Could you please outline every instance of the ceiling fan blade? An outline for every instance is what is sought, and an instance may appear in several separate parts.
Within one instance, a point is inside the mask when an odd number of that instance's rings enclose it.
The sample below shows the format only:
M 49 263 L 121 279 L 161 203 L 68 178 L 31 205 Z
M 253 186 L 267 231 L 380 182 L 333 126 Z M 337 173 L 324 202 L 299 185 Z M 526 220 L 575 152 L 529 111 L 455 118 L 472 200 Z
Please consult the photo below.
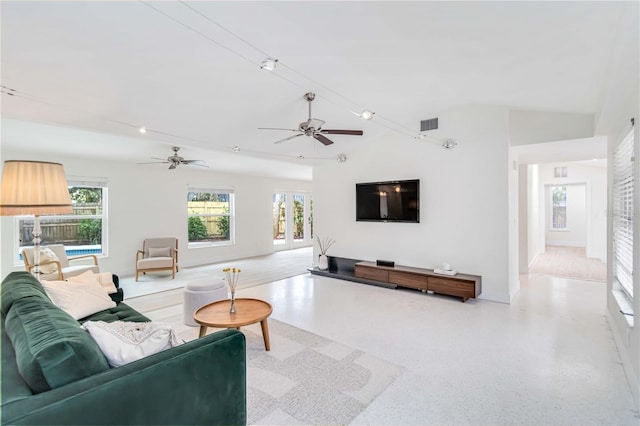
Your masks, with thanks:
M 167 161 L 154 161 L 152 162 L 139 162 L 135 164 L 163 164 L 170 163 Z
M 333 141 L 332 141 L 321 134 L 320 133 L 316 133 L 312 136 L 317 140 L 320 141 L 322 144 L 327 145 L 333 144 Z
M 183 160 L 182 159 L 181 164 L 199 166 L 209 168 L 209 166 L 205 164 L 206 163 L 202 160 Z
M 299 131 L 298 129 L 280 128 L 257 128 L 260 130 L 282 130 L 298 132 Z
M 167 159 L 165 158 L 151 157 L 151 158 L 156 160 L 160 160 L 164 162 L 167 162 Z
M 171 163 L 171 166 L 170 164 L 169 169 L 174 169 L 178 166 L 177 165 L 176 163 Z
M 281 143 L 295 138 L 304 135 L 304 133 L 301 133 L 294 135 L 277 141 L 273 143 L 276 144 Z
M 353 135 L 363 135 L 363 131 L 361 130 L 348 130 L 328 129 L 322 129 L 320 132 L 324 134 L 332 134 Z

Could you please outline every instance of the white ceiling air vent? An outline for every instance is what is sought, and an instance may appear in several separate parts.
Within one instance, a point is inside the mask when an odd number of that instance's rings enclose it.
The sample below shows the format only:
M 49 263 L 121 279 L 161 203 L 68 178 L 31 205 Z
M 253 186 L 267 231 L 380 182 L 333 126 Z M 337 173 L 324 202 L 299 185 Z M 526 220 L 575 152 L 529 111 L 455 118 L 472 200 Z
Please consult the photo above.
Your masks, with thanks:
M 430 119 L 422 120 L 420 123 L 420 132 L 423 132 L 438 129 L 438 117 Z

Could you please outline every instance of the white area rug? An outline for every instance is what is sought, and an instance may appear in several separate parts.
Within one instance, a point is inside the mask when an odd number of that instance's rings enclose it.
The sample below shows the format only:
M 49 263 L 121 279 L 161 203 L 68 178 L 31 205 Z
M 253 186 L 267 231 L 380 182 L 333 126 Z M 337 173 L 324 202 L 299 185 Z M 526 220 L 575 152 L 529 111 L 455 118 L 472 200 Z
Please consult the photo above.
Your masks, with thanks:
M 248 424 L 269 425 L 311 425 L 348 424 L 404 372 L 404 368 L 372 356 L 368 354 L 273 319 L 269 319 L 271 351 L 265 352 L 262 335 L 258 325 L 243 328 L 247 341 L 247 392 Z

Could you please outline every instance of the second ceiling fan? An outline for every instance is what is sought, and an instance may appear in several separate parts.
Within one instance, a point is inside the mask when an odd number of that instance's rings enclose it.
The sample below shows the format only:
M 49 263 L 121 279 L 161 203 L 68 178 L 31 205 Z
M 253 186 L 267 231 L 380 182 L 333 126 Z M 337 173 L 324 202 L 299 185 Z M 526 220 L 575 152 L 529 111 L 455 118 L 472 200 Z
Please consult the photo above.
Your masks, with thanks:
M 309 92 L 304 95 L 304 99 L 308 102 L 308 120 L 299 124 L 298 129 L 276 128 L 258 128 L 264 130 L 286 130 L 295 132 L 299 132 L 292 136 L 273 142 L 276 144 L 290 140 L 304 135 L 312 137 L 325 145 L 329 145 L 335 143 L 323 135 L 327 134 L 350 135 L 355 135 L 359 136 L 363 135 L 363 131 L 361 130 L 322 129 L 322 125 L 325 125 L 325 121 L 314 118 L 311 115 L 311 106 L 312 102 L 315 98 L 315 93 Z

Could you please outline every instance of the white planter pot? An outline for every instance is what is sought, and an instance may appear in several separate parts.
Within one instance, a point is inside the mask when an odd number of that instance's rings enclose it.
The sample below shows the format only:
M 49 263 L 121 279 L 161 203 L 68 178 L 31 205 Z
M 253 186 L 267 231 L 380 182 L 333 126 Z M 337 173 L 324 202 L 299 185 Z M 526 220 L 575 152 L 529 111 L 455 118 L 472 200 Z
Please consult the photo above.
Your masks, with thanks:
M 328 268 L 328 257 L 325 255 L 320 255 L 319 258 L 318 269 L 321 270 L 327 270 Z

